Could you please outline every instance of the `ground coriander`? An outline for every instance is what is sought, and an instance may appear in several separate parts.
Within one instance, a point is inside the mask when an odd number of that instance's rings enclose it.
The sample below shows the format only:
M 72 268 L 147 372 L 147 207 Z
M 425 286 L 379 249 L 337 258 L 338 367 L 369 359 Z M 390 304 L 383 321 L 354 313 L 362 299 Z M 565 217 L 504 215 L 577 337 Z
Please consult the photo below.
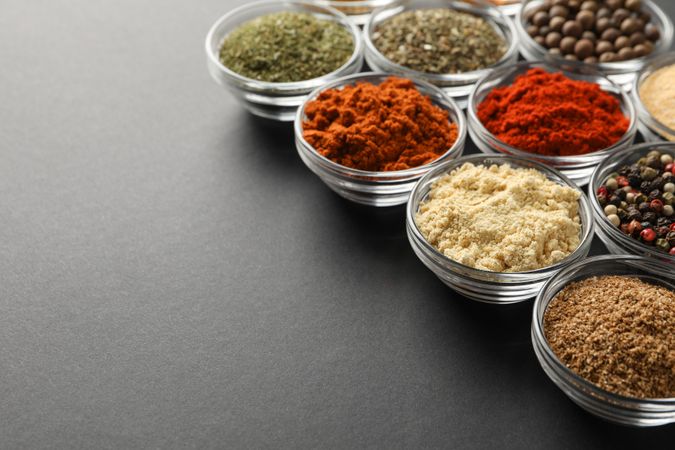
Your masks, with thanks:
M 494 64 L 500 60 L 506 51 L 506 44 L 504 39 L 489 22 L 478 16 L 447 8 L 410 10 L 396 15 L 379 24 L 372 35 L 373 43 L 384 56 L 395 63 L 422 72 L 441 74 L 461 73 L 485 68 Z
M 640 398 L 675 398 L 675 292 L 665 287 L 645 282 L 635 277 L 619 276 L 602 276 L 571 283 L 558 293 L 548 306 L 544 316 L 544 332 L 551 349 L 568 368 L 600 388 L 621 395 Z
M 274 82 L 295 82 L 320 77 L 336 70 L 347 62 L 354 50 L 353 38 L 347 29 L 337 22 L 320 19 L 309 13 L 291 12 L 280 12 L 259 17 L 243 24 L 226 36 L 221 45 L 220 52 L 220 60 L 226 67 L 243 76 L 261 81 Z
M 639 95 L 645 107 L 653 117 L 671 130 L 675 129 L 675 63 L 661 68 L 657 70 L 643 81 L 639 88 Z M 675 141 L 675 135 L 664 133 L 664 137 L 671 141 Z

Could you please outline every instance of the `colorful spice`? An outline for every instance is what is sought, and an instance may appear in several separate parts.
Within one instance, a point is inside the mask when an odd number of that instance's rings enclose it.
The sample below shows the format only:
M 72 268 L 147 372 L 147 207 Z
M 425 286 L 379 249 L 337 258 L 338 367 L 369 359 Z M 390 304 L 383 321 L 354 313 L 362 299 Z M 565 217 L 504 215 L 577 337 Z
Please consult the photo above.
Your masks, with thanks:
M 655 43 L 660 39 L 660 31 L 652 21 L 650 13 L 642 8 L 642 0 L 553 0 L 545 0 L 538 7 L 532 8 L 526 13 L 527 33 L 540 45 L 546 48 L 550 54 L 562 57 L 569 60 L 580 60 L 593 64 L 628 60 L 645 56 L 653 52 Z
M 427 241 L 447 257 L 469 267 L 496 272 L 520 272 L 534 270 L 553 265 L 571 254 L 580 244 L 581 223 L 578 213 L 578 201 L 581 195 L 577 190 L 557 184 L 535 169 L 513 168 L 507 164 L 487 166 L 468 163 L 438 179 L 431 188 L 427 200 L 420 204 L 415 220 L 420 231 Z
M 503 36 L 499 35 L 493 26 L 481 17 L 447 8 L 437 9 L 422 9 L 403 12 L 386 20 L 377 27 L 372 36 L 373 43 L 384 56 L 397 64 L 422 72 L 441 74 L 458 73 L 481 69 L 497 63 L 507 50 Z
M 544 332 L 551 349 L 568 368 L 602 389 L 621 395 L 640 398 L 675 398 L 675 293 L 667 288 L 642 281 L 637 278 L 621 276 L 603 276 L 590 278 L 567 285 L 549 304 L 544 317 Z
M 308 103 L 305 110 L 307 118 L 303 124 L 303 137 L 317 152 L 337 163 L 347 167 L 370 171 L 391 171 L 408 169 L 429 163 L 448 151 L 457 139 L 457 126 L 449 121 L 448 113 L 433 104 L 430 98 L 421 94 L 410 80 L 394 77 L 390 77 L 379 85 L 362 82 L 339 89 L 329 89 L 324 91 L 314 100 Z
M 221 45 L 220 58 L 222 64 L 237 73 L 246 77 L 267 82 L 294 82 L 316 78 L 337 70 L 348 61 L 354 50 L 354 41 L 348 30 L 337 22 L 319 19 L 310 13 L 282 12 L 259 17 L 240 26 L 226 36 Z
M 625 234 L 651 247 L 675 255 L 675 166 L 672 155 L 654 150 L 633 164 L 622 166 L 616 173 L 611 175 L 597 190 L 596 197 L 610 223 L 621 230 Z
M 534 68 L 516 78 L 512 85 L 493 89 L 478 106 L 477 113 L 482 124 L 501 141 L 523 151 L 549 156 L 561 156 L 586 154 L 607 148 L 619 141 L 628 129 L 629 121 L 621 111 L 619 100 L 601 89 L 597 84 L 569 79 L 561 73 L 550 73 L 540 68 Z
M 639 89 L 639 95 L 644 106 L 654 118 L 671 130 L 675 130 L 675 64 L 673 64 L 659 69 L 643 81 Z M 663 136 L 671 141 L 675 141 L 675 134 L 667 134 Z

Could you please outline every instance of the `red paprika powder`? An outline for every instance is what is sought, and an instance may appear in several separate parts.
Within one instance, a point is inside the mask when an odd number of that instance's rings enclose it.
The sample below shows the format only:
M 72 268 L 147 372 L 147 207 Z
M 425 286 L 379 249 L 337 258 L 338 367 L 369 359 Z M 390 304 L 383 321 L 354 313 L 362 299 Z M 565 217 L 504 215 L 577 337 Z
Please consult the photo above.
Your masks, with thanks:
M 450 122 L 447 111 L 434 105 L 430 98 L 420 93 L 412 81 L 402 78 L 390 77 L 379 85 L 364 82 L 338 89 L 325 90 L 314 100 L 308 103 L 305 109 L 307 118 L 303 125 L 303 137 L 319 153 L 337 163 L 347 167 L 370 171 L 392 171 L 408 169 L 429 163 L 448 151 L 457 138 L 457 125 Z
M 628 129 L 629 121 L 621 111 L 619 100 L 601 89 L 599 85 L 589 82 L 569 79 L 561 73 L 550 73 L 540 68 L 533 68 L 523 75 L 519 76 L 512 85 L 493 89 L 478 107 L 477 114 L 484 127 L 503 142 L 518 149 L 542 155 L 553 156 L 582 155 L 607 148 L 619 141 Z

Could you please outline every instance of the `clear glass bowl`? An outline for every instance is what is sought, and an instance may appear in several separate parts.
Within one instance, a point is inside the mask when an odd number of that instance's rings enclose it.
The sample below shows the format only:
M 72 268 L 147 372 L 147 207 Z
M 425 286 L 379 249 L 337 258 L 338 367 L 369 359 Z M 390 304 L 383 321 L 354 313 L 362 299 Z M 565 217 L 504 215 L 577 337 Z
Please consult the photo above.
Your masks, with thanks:
M 343 197 L 354 202 L 372 206 L 392 206 L 405 203 L 414 184 L 422 175 L 446 161 L 459 157 L 463 153 L 466 137 L 466 121 L 460 108 L 443 91 L 432 85 L 420 80 L 412 80 L 419 92 L 431 98 L 433 104 L 447 111 L 450 121 L 457 125 L 457 138 L 453 145 L 440 157 L 429 164 L 405 170 L 376 172 L 354 169 L 338 164 L 320 154 L 304 139 L 302 124 L 306 119 L 305 110 L 307 103 L 313 100 L 323 91 L 329 89 L 337 89 L 360 82 L 379 84 L 392 75 L 371 72 L 353 75 L 336 80 L 314 91 L 298 111 L 294 125 L 296 148 L 303 162 L 330 188 Z
M 470 97 L 467 112 L 470 136 L 481 151 L 485 153 L 504 153 L 523 157 L 541 162 L 557 169 L 581 186 L 587 184 L 594 168 L 607 156 L 632 144 L 637 131 L 637 120 L 634 106 L 629 96 L 621 87 L 591 68 L 576 65 L 572 66 L 565 64 L 553 66 L 545 62 L 523 62 L 496 70 L 478 82 Z M 532 68 L 541 68 L 549 72 L 561 72 L 568 78 L 599 84 L 603 90 L 611 94 L 619 100 L 624 114 L 630 121 L 628 129 L 622 138 L 613 145 L 603 150 L 583 155 L 567 156 L 545 156 L 521 150 L 504 143 L 486 129 L 478 118 L 477 111 L 478 106 L 494 88 L 512 85 L 516 77 L 525 73 Z
M 633 98 L 636 106 L 637 114 L 639 120 L 638 129 L 646 141 L 660 141 L 667 140 L 666 135 L 672 136 L 671 140 L 675 140 L 675 130 L 668 127 L 653 117 L 651 113 L 645 108 L 639 93 L 640 87 L 644 81 L 652 75 L 656 71 L 664 67 L 675 65 L 675 52 L 671 52 L 660 55 L 655 58 L 640 71 L 635 79 L 632 91 Z
M 582 66 L 589 66 L 606 74 L 611 80 L 627 89 L 631 87 L 636 73 L 654 57 L 669 50 L 673 40 L 673 24 L 668 15 L 651 0 L 642 0 L 643 9 L 651 14 L 653 23 L 657 26 L 662 36 L 655 46 L 654 51 L 648 56 L 627 61 L 591 64 L 577 62 L 576 64 Z M 527 23 L 526 19 L 528 12 L 542 4 L 544 0 L 524 0 L 519 15 L 514 19 L 520 42 L 520 52 L 527 61 L 570 62 L 563 58 L 550 54 L 546 48 L 538 44 L 526 31 Z
M 594 276 L 611 275 L 628 275 L 675 290 L 675 271 L 651 260 L 636 256 L 625 256 L 606 255 L 589 258 L 576 263 L 562 270 L 547 282 L 537 297 L 534 304 L 531 334 L 534 350 L 539 362 L 547 375 L 570 399 L 587 411 L 608 421 L 631 426 L 654 426 L 675 422 L 675 398 L 655 399 L 641 399 L 623 396 L 609 392 L 596 386 L 578 375 L 564 365 L 552 351 L 545 337 L 543 321 L 547 307 L 556 294 L 571 282 Z
M 518 57 L 518 41 L 516 31 L 512 21 L 501 12 L 498 8 L 476 0 L 471 3 L 462 1 L 444 0 L 422 0 L 418 1 L 404 1 L 393 6 L 375 10 L 364 27 L 365 57 L 368 64 L 373 70 L 398 74 L 405 77 L 423 80 L 440 87 L 462 107 L 466 107 L 468 97 L 476 82 L 495 68 L 508 66 L 516 62 Z M 397 64 L 387 58 L 377 49 L 372 40 L 372 36 L 379 24 L 393 16 L 409 10 L 426 9 L 432 8 L 448 8 L 476 15 L 491 23 L 495 29 L 504 39 L 507 46 L 507 50 L 501 59 L 494 65 L 484 69 L 456 74 L 434 74 L 417 71 Z
M 494 5 L 501 10 L 503 14 L 511 17 L 517 15 L 520 10 L 521 4 L 522 2 L 519 0 L 512 0 L 510 1 L 506 1 L 502 4 L 498 1 L 487 1 L 492 5 Z
M 581 190 L 570 180 L 559 172 L 539 163 L 522 158 L 503 155 L 469 155 L 441 165 L 428 173 L 415 185 L 408 202 L 406 214 L 406 225 L 408 238 L 415 253 L 422 262 L 426 266 L 442 281 L 451 288 L 464 296 L 481 302 L 497 304 L 507 304 L 523 301 L 535 297 L 546 281 L 561 269 L 586 257 L 592 242 L 594 225 L 590 206 L 588 200 Z M 508 164 L 516 168 L 533 168 L 541 172 L 549 179 L 559 184 L 573 188 L 581 194 L 579 201 L 579 215 L 581 223 L 581 237 L 579 247 L 571 254 L 557 264 L 532 271 L 511 273 L 493 272 L 472 268 L 459 263 L 443 255 L 424 238 L 416 224 L 415 217 L 421 203 L 427 199 L 430 189 L 438 178 L 460 167 L 466 162 L 486 166 Z
M 296 115 L 297 109 L 311 91 L 339 77 L 360 71 L 363 63 L 363 43 L 360 30 L 342 13 L 332 8 L 315 5 L 310 2 L 287 0 L 282 1 L 266 0 L 245 5 L 231 11 L 220 18 L 211 28 L 207 35 L 205 44 L 208 70 L 212 77 L 235 96 L 245 108 L 255 115 L 279 121 L 292 121 Z M 219 50 L 223 39 L 232 31 L 242 24 L 258 17 L 284 11 L 311 13 L 323 20 L 330 20 L 339 23 L 349 31 L 354 41 L 354 50 L 349 60 L 341 67 L 335 71 L 318 78 L 296 82 L 273 83 L 256 80 L 239 75 L 226 67 L 219 60 Z
M 357 25 L 364 25 L 373 11 L 378 8 L 390 6 L 401 1 L 402 0 L 356 0 L 352 1 L 346 0 L 314 0 L 314 3 L 321 5 L 332 7 L 344 13 Z
M 597 190 L 609 176 L 623 166 L 632 164 L 651 151 L 656 150 L 669 153 L 675 158 L 675 143 L 648 143 L 630 147 L 614 154 L 603 161 L 593 172 L 588 188 L 588 192 L 596 224 L 596 232 L 611 254 L 626 254 L 639 255 L 652 258 L 662 262 L 675 264 L 675 256 L 659 250 L 654 247 L 646 245 L 624 234 L 620 229 L 616 227 L 607 219 L 603 208 L 598 201 L 596 195 Z

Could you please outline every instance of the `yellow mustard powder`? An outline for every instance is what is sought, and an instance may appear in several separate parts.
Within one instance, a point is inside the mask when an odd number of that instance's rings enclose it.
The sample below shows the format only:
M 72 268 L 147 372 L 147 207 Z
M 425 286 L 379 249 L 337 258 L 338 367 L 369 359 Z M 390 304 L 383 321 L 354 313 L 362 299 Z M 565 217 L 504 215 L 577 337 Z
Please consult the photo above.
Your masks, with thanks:
M 548 180 L 545 175 L 534 169 L 514 168 L 507 164 L 487 166 L 466 163 L 459 168 L 439 178 L 432 186 L 426 200 L 420 206 L 415 219 L 417 226 L 427 241 L 447 257 L 469 267 L 496 272 L 520 272 L 539 269 L 557 263 L 572 253 L 580 244 L 581 225 L 578 213 L 579 191 Z
M 645 107 L 653 117 L 666 126 L 671 129 L 675 129 L 675 64 L 658 69 L 642 83 L 639 89 L 639 95 Z M 671 141 L 675 141 L 675 136 L 671 135 L 663 136 Z

